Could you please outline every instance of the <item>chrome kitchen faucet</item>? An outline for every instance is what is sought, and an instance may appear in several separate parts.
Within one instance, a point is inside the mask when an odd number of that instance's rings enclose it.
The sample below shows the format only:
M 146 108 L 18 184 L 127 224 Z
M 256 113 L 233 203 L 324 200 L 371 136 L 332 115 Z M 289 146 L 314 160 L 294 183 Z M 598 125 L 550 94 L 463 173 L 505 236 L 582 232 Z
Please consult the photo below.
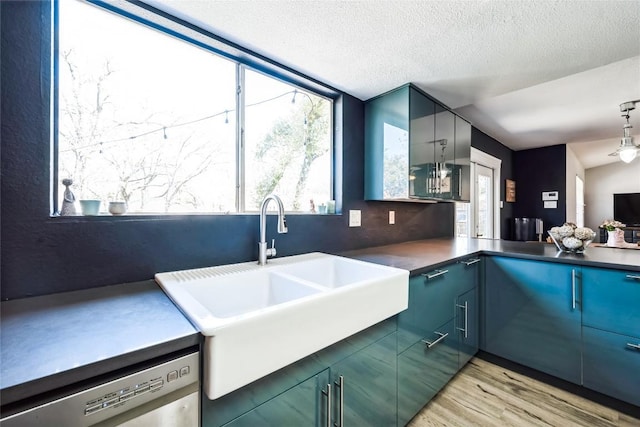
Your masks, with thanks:
M 258 265 L 265 265 L 268 257 L 274 257 L 276 254 L 275 243 L 275 239 L 272 240 L 272 247 L 267 249 L 266 236 L 266 214 L 268 203 L 272 200 L 276 202 L 278 211 L 278 223 L 277 232 L 280 234 L 288 232 L 282 200 L 275 194 L 268 194 L 262 202 L 260 210 L 260 230 L 259 253 Z

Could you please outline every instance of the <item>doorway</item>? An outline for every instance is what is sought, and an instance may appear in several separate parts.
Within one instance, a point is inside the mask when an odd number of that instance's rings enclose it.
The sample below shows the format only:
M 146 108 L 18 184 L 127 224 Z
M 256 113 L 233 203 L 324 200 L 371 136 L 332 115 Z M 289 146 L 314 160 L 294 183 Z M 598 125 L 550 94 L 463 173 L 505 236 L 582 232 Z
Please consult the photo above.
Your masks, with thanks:
M 470 199 L 470 203 L 457 203 L 456 210 L 455 233 L 456 237 L 474 237 L 486 239 L 500 239 L 500 211 L 501 205 L 500 196 L 500 182 L 501 160 L 471 146 L 471 177 L 472 181 Z
M 474 181 L 474 192 L 471 204 L 473 209 L 473 222 L 472 229 L 476 237 L 490 239 L 494 239 L 494 196 L 493 192 L 494 178 L 494 170 L 480 164 L 475 164 L 475 169 L 473 177 Z

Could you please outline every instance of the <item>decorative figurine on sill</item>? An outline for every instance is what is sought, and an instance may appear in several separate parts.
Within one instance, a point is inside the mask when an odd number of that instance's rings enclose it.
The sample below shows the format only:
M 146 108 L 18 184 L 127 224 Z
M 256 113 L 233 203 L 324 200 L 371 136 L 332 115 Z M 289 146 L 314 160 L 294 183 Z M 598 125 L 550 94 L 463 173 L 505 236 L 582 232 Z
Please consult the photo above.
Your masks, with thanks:
M 62 207 L 60 212 L 60 216 L 72 216 L 76 215 L 75 202 L 75 197 L 73 193 L 69 187 L 73 184 L 73 180 L 68 178 L 62 180 L 62 184 L 66 187 L 64 193 Z

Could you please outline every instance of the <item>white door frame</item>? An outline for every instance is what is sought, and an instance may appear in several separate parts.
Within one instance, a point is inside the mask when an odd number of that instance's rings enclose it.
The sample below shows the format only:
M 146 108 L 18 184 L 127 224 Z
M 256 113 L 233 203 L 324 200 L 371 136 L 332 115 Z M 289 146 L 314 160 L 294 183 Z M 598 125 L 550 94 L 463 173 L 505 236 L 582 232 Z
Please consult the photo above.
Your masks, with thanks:
M 501 211 L 500 188 L 501 159 L 494 157 L 471 146 L 471 155 L 470 159 L 472 168 L 471 173 L 472 179 L 475 179 L 475 163 L 493 169 L 494 183 L 493 196 L 494 194 L 494 215 L 493 238 L 496 239 L 500 239 L 500 215 Z M 474 200 L 475 183 L 472 183 L 471 188 L 471 200 Z M 470 213 L 474 215 L 473 222 L 475 227 L 476 218 L 472 208 Z M 473 228 L 470 232 L 473 233 Z

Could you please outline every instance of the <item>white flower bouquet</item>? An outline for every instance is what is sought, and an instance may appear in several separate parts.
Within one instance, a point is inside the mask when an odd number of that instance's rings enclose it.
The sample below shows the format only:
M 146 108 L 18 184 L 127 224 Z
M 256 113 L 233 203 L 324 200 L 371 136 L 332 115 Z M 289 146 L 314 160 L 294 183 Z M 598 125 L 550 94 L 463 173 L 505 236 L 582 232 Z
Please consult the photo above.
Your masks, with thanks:
M 592 242 L 596 235 L 594 231 L 587 227 L 578 227 L 572 223 L 566 223 L 561 226 L 551 228 L 548 232 L 549 235 L 559 250 L 564 252 L 575 253 L 584 253 L 588 245 Z
M 614 220 L 605 220 L 600 226 L 600 228 L 604 228 L 608 231 L 613 231 L 621 228 L 626 227 L 626 224 L 621 223 L 620 221 Z

